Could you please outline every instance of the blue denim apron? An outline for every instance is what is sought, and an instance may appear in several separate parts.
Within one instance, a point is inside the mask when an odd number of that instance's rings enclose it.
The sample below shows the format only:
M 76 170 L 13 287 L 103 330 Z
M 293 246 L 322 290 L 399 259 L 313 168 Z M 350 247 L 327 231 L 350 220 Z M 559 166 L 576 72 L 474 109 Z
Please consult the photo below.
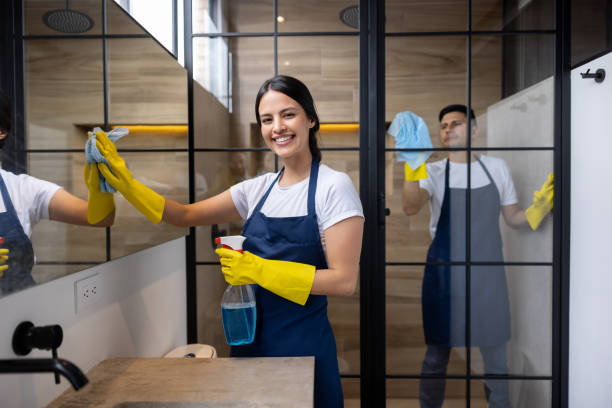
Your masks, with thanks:
M 2 177 L 0 175 L 0 190 L 6 211 L 0 214 L 0 237 L 3 237 L 5 241 L 0 247 L 9 249 L 8 269 L 4 271 L 4 275 L 0 280 L 0 294 L 7 294 L 36 284 L 31 275 L 31 271 L 34 263 L 34 255 L 32 245 L 29 238 L 25 233 L 13 205 Z
M 320 295 L 310 295 L 305 305 L 301 306 L 254 284 L 257 304 L 257 318 L 255 340 L 252 344 L 231 347 L 231 357 L 258 357 L 315 356 L 315 372 L 314 399 L 316 408 L 335 408 L 343 406 L 343 396 L 339 373 L 335 340 L 327 315 L 327 297 Z M 315 208 L 315 196 L 319 165 L 318 160 L 312 159 L 308 191 L 307 216 L 275 218 L 266 216 L 260 211 L 274 185 L 278 180 L 282 170 L 259 202 L 244 226 L 242 234 L 246 239 L 243 245 L 243 249 L 267 259 L 291 261 L 313 265 L 318 269 L 326 269 L 327 265 L 321 242 Z
M 428 252 L 422 290 L 423 321 L 426 343 L 431 345 L 452 346 L 465 346 L 466 314 L 466 268 L 462 265 L 432 265 L 432 263 L 466 262 L 466 188 L 449 188 L 449 162 L 447 161 L 445 172 L 445 184 L 444 197 L 435 236 Z M 502 344 L 510 338 L 510 318 L 507 286 L 504 265 L 472 265 L 470 271 L 470 338 L 471 346 L 492 346 Z M 479 188 L 472 188 L 470 193 L 471 209 L 471 241 L 470 254 L 472 262 L 503 262 L 502 243 L 499 226 L 500 202 L 498 190 L 492 178 L 483 163 L 478 160 L 489 180 L 489 184 Z

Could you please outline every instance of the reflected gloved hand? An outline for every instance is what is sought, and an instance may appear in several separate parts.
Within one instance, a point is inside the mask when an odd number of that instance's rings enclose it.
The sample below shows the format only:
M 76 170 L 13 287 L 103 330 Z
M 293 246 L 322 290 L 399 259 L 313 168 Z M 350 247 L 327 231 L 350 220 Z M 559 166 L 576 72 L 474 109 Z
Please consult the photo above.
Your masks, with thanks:
M 9 250 L 5 248 L 1 248 L 0 251 L 0 278 L 4 275 L 4 271 L 8 269 L 8 265 L 6 265 L 6 261 L 7 262 L 9 258 L 8 257 Z
M 269 260 L 262 258 L 247 251 L 241 252 L 223 248 L 214 251 L 219 255 L 223 273 L 227 282 L 233 285 L 250 284 L 254 283 L 284 298 L 301 305 L 306 303 L 312 287 L 316 268 L 311 265 L 287 261 Z
M 107 137 L 106 132 L 96 132 L 96 144 L 100 152 L 110 164 L 110 168 L 104 163 L 98 163 L 98 168 L 100 172 L 113 187 L 120 192 L 129 202 L 152 222 L 158 224 L 161 220 L 163 215 L 165 204 L 165 198 L 133 178 L 124 161 L 119 155 L 113 142 Z
M 103 193 L 100 189 L 100 177 L 98 168 L 96 164 L 87 164 L 86 162 L 84 170 L 84 181 L 88 188 L 88 206 L 87 219 L 89 224 L 96 224 L 106 218 L 115 208 L 113 194 L 111 193 Z
M 551 173 L 548 178 L 539 191 L 535 191 L 534 194 L 533 204 L 525 210 L 525 214 L 530 227 L 534 230 L 536 230 L 545 216 L 553 209 L 553 193 L 554 191 L 553 174 Z

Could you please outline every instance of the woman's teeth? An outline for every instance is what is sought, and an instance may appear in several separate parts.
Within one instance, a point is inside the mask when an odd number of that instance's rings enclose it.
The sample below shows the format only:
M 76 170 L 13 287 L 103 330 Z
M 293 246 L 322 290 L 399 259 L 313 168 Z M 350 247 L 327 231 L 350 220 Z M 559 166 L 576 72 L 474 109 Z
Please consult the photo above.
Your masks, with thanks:
M 291 139 L 292 136 L 287 136 L 283 137 L 280 137 L 275 139 L 276 144 L 277 143 L 281 143 L 286 141 L 290 139 Z

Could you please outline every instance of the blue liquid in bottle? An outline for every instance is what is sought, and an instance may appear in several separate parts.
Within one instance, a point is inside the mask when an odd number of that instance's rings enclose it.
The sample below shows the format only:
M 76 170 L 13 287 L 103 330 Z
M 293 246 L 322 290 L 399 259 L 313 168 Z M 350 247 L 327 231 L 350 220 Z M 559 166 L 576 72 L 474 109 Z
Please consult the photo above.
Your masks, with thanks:
M 222 320 L 227 342 L 230 345 L 239 345 L 252 343 L 255 335 L 256 321 L 256 305 L 254 301 L 247 303 L 232 303 L 222 305 Z

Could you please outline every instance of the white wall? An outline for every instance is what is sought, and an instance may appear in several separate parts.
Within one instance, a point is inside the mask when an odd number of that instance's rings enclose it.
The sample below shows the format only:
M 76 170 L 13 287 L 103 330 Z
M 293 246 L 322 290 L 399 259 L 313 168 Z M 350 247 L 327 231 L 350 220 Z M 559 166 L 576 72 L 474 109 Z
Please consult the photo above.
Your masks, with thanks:
M 67 359 L 86 372 L 103 359 L 110 357 L 159 357 L 175 347 L 186 343 L 185 252 L 185 238 L 180 238 L 152 248 L 4 297 L 0 299 L 0 358 L 17 358 L 12 350 L 11 340 L 14 329 L 21 321 L 28 320 L 37 325 L 61 324 L 64 332 L 64 339 L 59 351 L 59 357 Z M 52 374 L 0 374 L 0 398 L 2 407 L 37 407 L 44 406 L 70 385 L 64 377 L 59 385 L 55 385 Z M 102 289 L 100 300 L 77 314 L 75 310 L 74 293 L 74 281 L 99 273 L 99 282 Z M 25 357 L 50 357 L 50 352 L 35 350 Z
M 612 362 L 612 269 L 610 265 L 610 232 L 612 228 L 612 216 L 610 210 L 612 199 L 611 179 L 612 171 L 612 133 L 609 128 L 612 115 L 612 52 L 573 70 L 571 76 L 571 217 L 570 288 L 569 404 L 571 408 L 587 407 L 592 408 L 611 407 L 612 390 L 609 372 Z M 599 68 L 604 68 L 608 76 L 601 84 L 591 79 L 582 79 L 579 74 L 590 68 L 593 73 Z

